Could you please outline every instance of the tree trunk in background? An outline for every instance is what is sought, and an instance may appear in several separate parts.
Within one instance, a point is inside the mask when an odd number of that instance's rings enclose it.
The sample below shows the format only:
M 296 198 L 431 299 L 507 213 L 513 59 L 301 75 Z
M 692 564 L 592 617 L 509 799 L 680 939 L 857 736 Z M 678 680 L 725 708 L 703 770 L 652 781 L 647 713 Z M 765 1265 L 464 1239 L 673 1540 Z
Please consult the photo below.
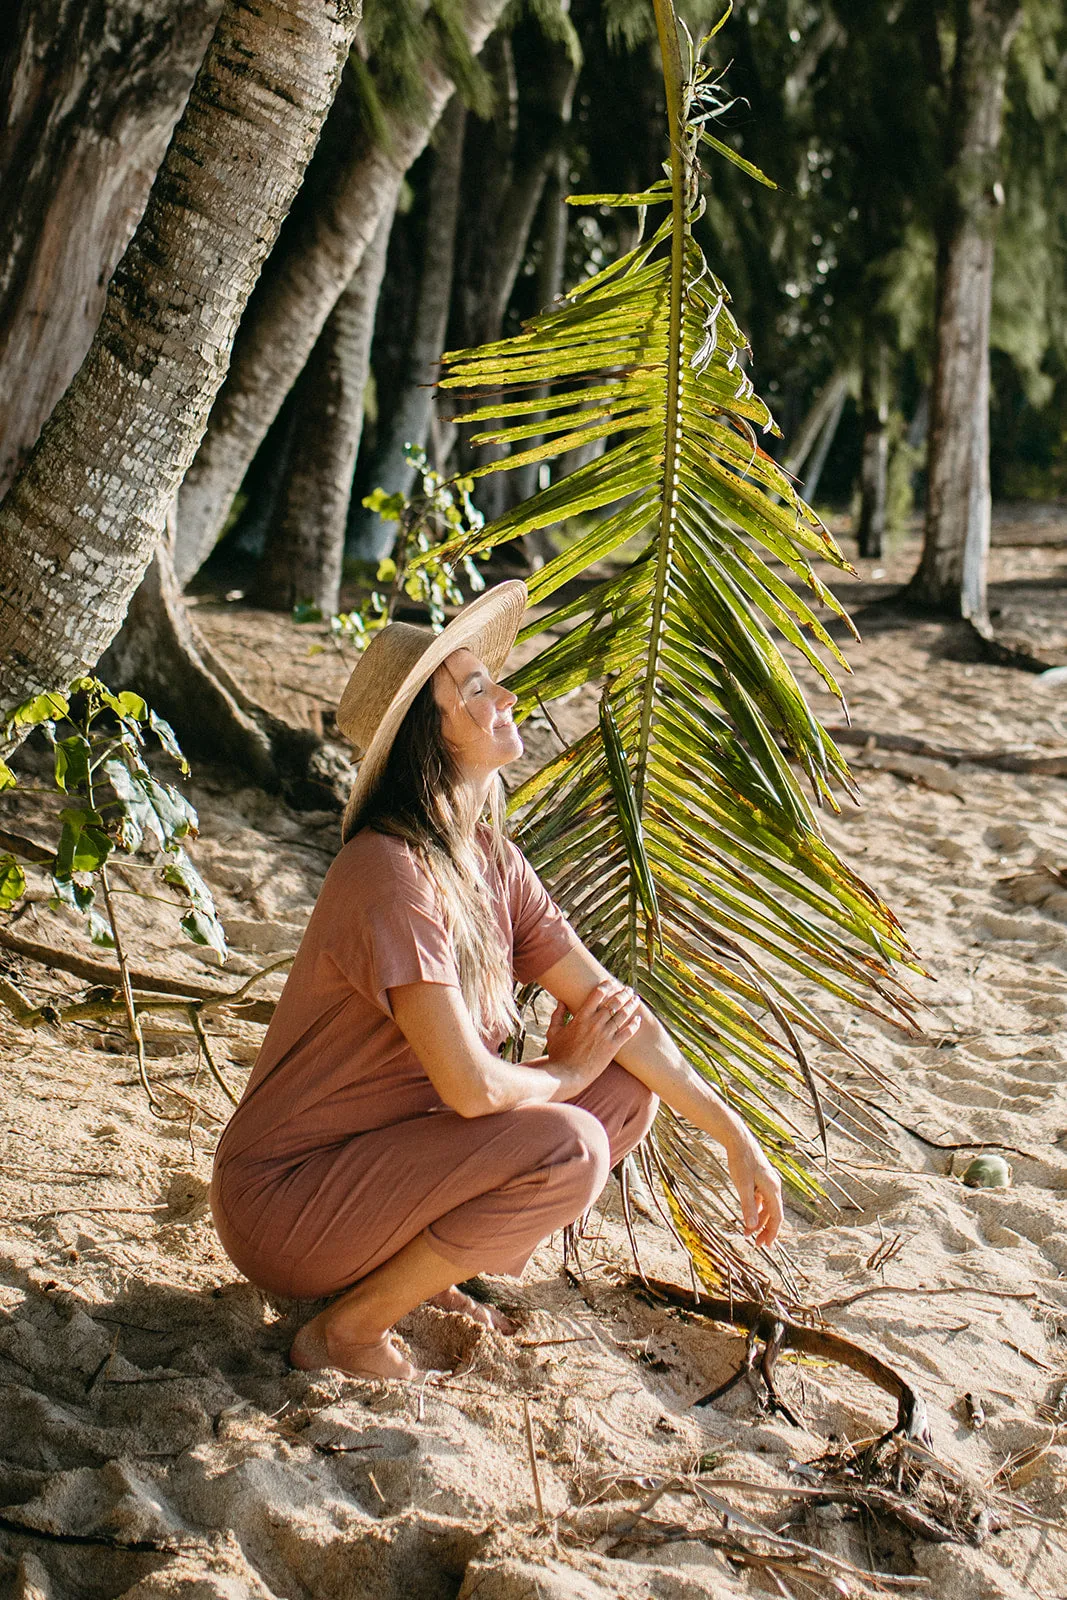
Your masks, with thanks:
M 886 525 L 888 466 L 888 352 L 885 341 L 870 333 L 865 342 L 860 406 L 863 441 L 860 475 L 860 505 L 857 529 L 858 550 L 861 557 L 882 557 Z
M 491 65 L 502 113 L 494 119 L 494 137 L 480 142 L 465 174 L 463 215 L 467 223 L 461 240 L 450 342 L 465 347 L 496 340 L 503 335 L 505 318 L 550 171 L 559 159 L 569 120 L 577 71 L 562 46 L 546 46 L 535 81 L 518 84 L 510 40 L 502 37 L 492 42 L 495 53 Z M 516 487 L 504 473 L 478 483 L 475 499 L 489 521 L 517 502 Z M 499 446 L 481 446 L 472 451 L 471 462 L 481 465 L 502 455 Z
M 799 493 L 809 504 L 813 502 L 827 457 L 838 427 L 847 395 L 847 383 L 841 383 L 835 386 L 832 404 L 827 412 L 809 459 L 804 480 L 799 487 Z
M 805 464 L 833 412 L 841 408 L 847 395 L 849 379 L 847 370 L 838 367 L 833 373 L 812 404 L 795 434 L 783 461 L 783 470 L 795 479 Z
M 569 208 L 565 202 L 569 189 L 570 153 L 565 143 L 570 123 L 577 70 L 572 66 L 568 76 L 558 76 L 556 101 L 559 114 L 558 145 L 549 161 L 542 199 L 541 259 L 538 265 L 536 299 L 537 311 L 548 310 L 564 290 Z M 529 497 L 539 488 L 539 464 L 531 464 L 512 473 L 512 491 L 515 504 Z M 540 543 L 540 556 L 552 553 L 547 542 L 547 532 L 527 537 L 528 544 Z M 538 443 L 540 439 L 532 439 L 530 445 Z
M 384 421 L 379 414 L 378 444 L 366 479 L 372 488 L 382 487 L 388 493 L 409 492 L 415 473 L 404 453 L 407 443 L 425 449 L 430 428 L 436 382 L 444 345 L 451 297 L 466 108 L 458 95 L 454 95 L 443 115 L 435 135 L 435 155 L 429 182 L 419 295 L 400 392 L 392 412 Z M 391 550 L 395 535 L 377 514 L 353 507 L 351 554 L 360 559 L 379 560 Z
M 934 380 L 932 385 L 926 521 L 921 564 L 910 586 L 910 596 L 924 608 L 970 620 L 987 632 L 986 573 L 990 523 L 989 455 L 989 333 L 996 221 L 1003 196 L 997 179 L 1007 57 L 1022 11 L 1020 0 L 959 0 L 956 54 L 947 123 L 951 140 L 949 169 L 938 231 Z
M 304 210 L 282 239 L 239 331 L 226 381 L 214 407 L 204 442 L 184 480 L 179 501 L 175 564 L 180 582 L 186 583 L 211 552 L 244 474 L 281 404 L 303 368 L 336 301 L 352 277 L 376 228 L 398 175 L 402 176 L 423 148 L 454 87 L 442 69 L 428 66 L 424 75 L 426 113 L 415 121 L 388 115 L 388 136 L 383 145 L 362 149 L 317 206 Z M 471 51 L 478 52 L 498 20 L 507 0 L 467 0 L 463 29 Z
M 399 185 L 397 176 L 391 204 L 387 205 L 355 275 L 335 306 L 294 391 L 297 418 L 289 456 L 288 474 L 254 587 L 254 602 L 285 611 L 300 601 L 311 600 L 326 616 L 338 613 L 343 556 L 354 467 L 359 446 L 375 316 Z
M 360 16 L 350 0 L 278 0 L 253 8 L 240 0 L 227 1 L 133 239 L 111 281 L 101 321 L 87 356 L 0 508 L 0 704 L 14 706 L 38 690 L 62 688 L 100 656 L 114 636 L 157 545 L 176 492 L 203 432 L 211 404 L 226 371 L 233 336 L 256 277 L 298 188 L 337 86 Z
M 83 0 L 35 0 L 22 6 L 0 83 L 0 102 L 7 106 L 0 136 L 0 191 L 6 199 L 0 215 L 0 493 L 1 497 L 84 358 L 103 309 L 107 284 L 143 211 L 155 175 L 210 38 L 222 0 L 109 0 L 88 7 Z
M 202 644 L 195 632 L 173 571 L 170 539 L 163 539 L 134 596 L 122 629 L 99 663 L 100 674 L 114 690 L 133 689 L 178 727 L 185 753 L 224 757 L 266 786 L 275 787 L 278 777 L 269 738 L 250 716 L 204 658 Z M 225 742 L 219 741 L 218 730 L 225 729 Z

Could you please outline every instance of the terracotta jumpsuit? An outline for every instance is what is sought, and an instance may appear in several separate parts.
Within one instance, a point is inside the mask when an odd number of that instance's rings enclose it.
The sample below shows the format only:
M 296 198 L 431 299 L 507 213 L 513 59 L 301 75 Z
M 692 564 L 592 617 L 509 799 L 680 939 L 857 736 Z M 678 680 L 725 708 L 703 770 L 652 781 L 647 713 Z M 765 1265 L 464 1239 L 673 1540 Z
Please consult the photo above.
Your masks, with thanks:
M 601 1190 L 611 1168 L 645 1135 L 655 1112 L 655 1097 L 615 1062 L 576 1100 L 465 1119 L 444 1105 L 391 1014 L 389 988 L 418 981 L 459 986 L 455 960 L 437 915 L 432 885 L 404 842 L 364 828 L 340 851 L 324 884 L 241 1103 L 226 1128 L 216 1154 L 211 1203 L 218 1234 L 233 1263 L 267 1292 L 300 1299 L 332 1295 L 366 1275 L 421 1233 L 455 1267 L 458 1280 L 480 1271 L 520 1274 L 537 1243 L 582 1213 Z M 574 946 L 577 938 L 517 848 L 508 842 L 506 869 L 487 866 L 487 888 L 519 982 L 535 981 Z M 502 1039 L 484 1039 L 495 1052 Z

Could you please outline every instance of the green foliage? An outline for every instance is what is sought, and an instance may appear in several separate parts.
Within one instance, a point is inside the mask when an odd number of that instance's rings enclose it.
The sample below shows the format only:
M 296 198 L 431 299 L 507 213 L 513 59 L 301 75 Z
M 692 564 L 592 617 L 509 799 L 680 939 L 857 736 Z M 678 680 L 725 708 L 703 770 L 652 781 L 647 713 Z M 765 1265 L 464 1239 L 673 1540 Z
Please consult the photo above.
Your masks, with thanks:
M 84 917 L 93 943 L 114 946 L 114 930 L 96 901 L 104 872 L 114 862 L 150 873 L 154 881 L 178 891 L 170 901 L 189 940 L 214 948 L 222 961 L 226 956 L 225 938 L 209 890 L 183 849 L 183 841 L 197 835 L 197 812 L 176 787 L 153 776 L 144 758 L 149 737 L 187 775 L 189 768 L 170 725 L 133 692 L 114 694 L 94 676 L 77 678 L 67 695 L 43 693 L 3 717 L 5 737 L 39 727 L 53 749 L 53 795 L 67 802 L 58 812 L 59 835 L 50 859 L 40 862 L 38 850 L 24 857 L 51 873 L 53 909 L 66 908 Z M 0 858 L 0 910 L 10 911 L 26 892 L 26 875 L 16 850 Z M 19 781 L 7 763 L 0 763 L 0 789 L 12 789 Z
M 434 559 L 456 560 L 568 518 L 591 517 L 588 529 L 530 580 L 531 601 L 539 605 L 594 564 L 615 556 L 621 567 L 537 618 L 522 637 L 549 632 L 554 641 L 511 678 L 520 716 L 592 680 L 604 685 L 599 723 L 553 758 L 511 798 L 524 845 L 603 963 L 640 991 L 690 1060 L 746 1118 L 795 1194 L 814 1197 L 821 1186 L 815 1162 L 826 1131 L 804 1034 L 857 1058 L 811 990 L 882 1015 L 907 1017 L 907 997 L 892 968 L 915 960 L 891 910 L 829 849 L 800 781 L 804 774 L 817 803 L 837 808 L 837 792 L 853 793 L 846 763 L 808 705 L 783 651 L 791 648 L 843 704 L 838 675 L 848 665 L 808 600 L 845 615 L 814 569 L 816 560 L 847 566 L 826 528 L 758 442 L 776 424 L 747 374 L 749 346 L 693 234 L 702 212 L 698 148 L 712 146 L 706 123 L 724 108 L 719 81 L 693 51 L 687 78 L 668 53 L 665 70 L 671 119 L 670 179 L 629 197 L 639 212 L 670 201 L 670 212 L 649 236 L 511 339 L 446 356 L 443 383 L 485 397 L 467 418 L 484 429 L 473 439 L 512 452 L 481 467 L 475 475 L 547 461 L 596 438 L 608 440 L 607 451 L 480 531 L 452 540 Z M 758 1293 L 763 1275 L 733 1247 L 720 1209 L 723 1190 L 707 1153 L 669 1116 L 658 1119 L 650 1147 L 676 1226 L 702 1271 Z
M 363 650 L 373 634 L 391 620 L 398 604 L 407 599 L 428 609 L 431 627 L 439 631 L 446 623 L 445 606 L 463 604 L 464 595 L 456 576 L 456 563 L 440 561 L 436 553 L 444 542 L 477 536 L 485 522 L 469 497 L 474 482 L 469 478 L 447 480 L 430 466 L 424 450 L 409 446 L 405 452 L 417 475 L 417 489 L 411 496 L 374 489 L 361 503 L 397 528 L 392 554 L 378 563 L 374 578 L 388 589 L 374 589 L 359 608 L 330 618 L 331 630 L 336 638 Z M 484 581 L 472 558 L 464 557 L 457 564 L 471 591 L 484 589 Z M 298 623 L 322 621 L 322 613 L 307 602 L 294 608 L 293 620 Z

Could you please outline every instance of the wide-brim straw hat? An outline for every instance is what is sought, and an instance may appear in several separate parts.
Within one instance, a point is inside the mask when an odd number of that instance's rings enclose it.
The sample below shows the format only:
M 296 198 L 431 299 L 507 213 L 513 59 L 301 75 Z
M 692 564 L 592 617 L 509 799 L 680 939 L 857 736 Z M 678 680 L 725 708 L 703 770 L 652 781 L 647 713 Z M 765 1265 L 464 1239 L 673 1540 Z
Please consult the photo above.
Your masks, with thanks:
M 395 737 L 415 698 L 439 665 L 453 652 L 466 648 L 482 660 L 493 677 L 499 673 L 510 654 L 527 605 L 527 591 L 524 583 L 515 579 L 495 586 L 467 605 L 439 634 L 429 628 L 395 621 L 375 633 L 356 665 L 342 695 L 336 716 L 338 727 L 363 754 L 342 823 L 342 840 L 347 843 L 357 829 L 361 812 L 384 771 Z

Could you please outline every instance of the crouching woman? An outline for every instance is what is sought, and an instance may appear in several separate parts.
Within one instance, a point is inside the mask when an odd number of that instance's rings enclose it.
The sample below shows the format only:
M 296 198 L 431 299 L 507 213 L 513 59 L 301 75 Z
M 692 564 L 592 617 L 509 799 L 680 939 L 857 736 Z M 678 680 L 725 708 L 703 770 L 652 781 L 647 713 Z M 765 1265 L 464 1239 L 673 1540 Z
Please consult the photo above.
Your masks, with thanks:
M 351 674 L 337 722 L 364 752 L 343 825 L 344 845 L 328 873 L 245 1093 L 217 1148 L 211 1200 L 219 1237 L 238 1269 L 267 1292 L 298 1298 L 333 1297 L 296 1335 L 290 1358 L 300 1368 L 336 1367 L 356 1375 L 411 1377 L 414 1371 L 389 1336 L 395 1321 L 424 1301 L 504 1326 L 498 1312 L 477 1306 L 454 1286 L 477 1272 L 520 1274 L 537 1244 L 580 1215 L 599 1194 L 610 1171 L 648 1132 L 660 1098 L 724 1146 L 748 1233 L 759 1245 L 774 1242 L 782 1217 L 780 1183 L 752 1135 L 687 1063 L 650 1011 L 590 955 L 501 827 L 501 772 L 524 748 L 511 714 L 516 698 L 497 682 L 526 606 L 522 583 L 501 584 L 465 608 L 441 634 L 397 622 L 378 632 Z M 514 981 L 538 983 L 558 1001 L 542 1057 L 517 1065 L 498 1053 L 516 1023 Z

